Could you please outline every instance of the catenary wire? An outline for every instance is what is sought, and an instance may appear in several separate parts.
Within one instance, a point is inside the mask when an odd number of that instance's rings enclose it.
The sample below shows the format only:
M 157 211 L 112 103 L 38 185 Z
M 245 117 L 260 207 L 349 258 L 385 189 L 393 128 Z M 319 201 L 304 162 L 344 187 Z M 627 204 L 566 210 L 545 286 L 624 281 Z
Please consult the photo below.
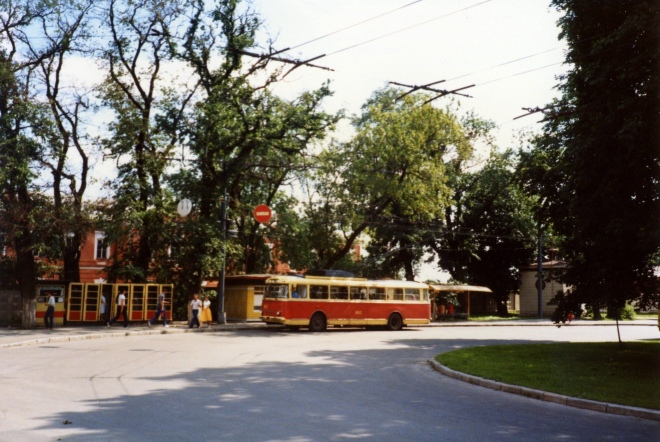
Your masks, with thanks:
M 484 1 L 453 11 L 448 13 L 410 26 L 373 38 L 327 54 L 326 56 L 331 56 L 372 42 L 409 30 L 413 28 L 418 27 L 437 20 L 444 18 L 469 9 L 482 5 L 493 0 L 484 0 Z
M 413 5 L 422 1 L 423 0 L 417 0 L 402 6 L 394 9 L 367 19 L 361 21 L 337 30 L 323 35 L 312 39 L 300 44 L 294 46 L 289 49 L 292 50 L 308 44 L 322 39 L 342 32 L 349 29 L 353 28 L 368 22 L 372 21 L 400 10 Z

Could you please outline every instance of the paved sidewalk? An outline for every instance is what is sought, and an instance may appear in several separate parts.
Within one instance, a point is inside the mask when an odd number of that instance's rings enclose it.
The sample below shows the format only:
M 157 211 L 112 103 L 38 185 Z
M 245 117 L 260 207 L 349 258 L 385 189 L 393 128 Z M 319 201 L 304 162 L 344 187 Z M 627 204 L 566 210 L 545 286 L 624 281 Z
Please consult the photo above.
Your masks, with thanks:
M 27 330 L 4 327 L 0 329 L 0 348 L 88 339 L 95 339 L 126 336 L 171 333 L 206 332 L 233 331 L 270 328 L 281 328 L 277 325 L 268 325 L 259 321 L 233 322 L 221 325 L 217 324 L 197 329 L 188 329 L 187 323 L 174 321 L 171 326 L 166 328 L 161 325 L 155 325 L 149 328 L 146 323 L 131 324 L 127 329 L 118 324 L 110 328 L 100 324 L 92 324 L 57 326 L 50 332 L 40 326 L 34 329 Z M 549 319 L 517 319 L 515 320 L 477 321 L 445 321 L 435 322 L 419 327 L 480 327 L 521 326 L 556 327 Z M 594 326 L 615 327 L 616 323 L 612 321 L 588 321 L 576 320 L 570 325 L 561 325 L 565 327 Z M 645 320 L 625 321 L 621 322 L 622 325 L 631 326 L 657 326 L 656 320 Z
M 150 327 L 145 323 L 133 324 L 126 328 L 120 325 L 114 325 L 109 328 L 105 325 L 95 324 L 56 326 L 51 332 L 41 327 L 29 330 L 17 329 L 4 327 L 0 329 L 0 349 L 4 348 L 31 345 L 38 345 L 47 343 L 58 342 L 131 336 L 138 335 L 165 334 L 176 333 L 203 332 L 232 331 L 269 327 L 263 322 L 234 322 L 221 325 L 214 324 L 209 327 L 190 329 L 185 322 L 175 322 L 168 327 L 157 325 Z

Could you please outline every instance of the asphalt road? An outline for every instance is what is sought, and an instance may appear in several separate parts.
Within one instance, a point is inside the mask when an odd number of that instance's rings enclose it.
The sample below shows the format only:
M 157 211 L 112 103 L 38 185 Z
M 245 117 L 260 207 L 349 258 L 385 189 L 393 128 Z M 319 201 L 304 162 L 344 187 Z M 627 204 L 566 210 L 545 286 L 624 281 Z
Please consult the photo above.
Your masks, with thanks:
M 616 341 L 616 330 L 611 327 L 514 327 L 409 328 L 399 332 L 332 329 L 326 333 L 291 332 L 269 329 L 229 332 L 155 334 L 0 348 L 0 441 L 304 441 L 376 440 L 381 441 L 486 441 L 491 440 L 660 441 L 660 422 L 572 408 L 475 386 L 443 376 L 431 369 L 427 361 L 439 353 L 465 346 L 546 341 Z M 623 340 L 658 339 L 658 327 L 623 326 Z

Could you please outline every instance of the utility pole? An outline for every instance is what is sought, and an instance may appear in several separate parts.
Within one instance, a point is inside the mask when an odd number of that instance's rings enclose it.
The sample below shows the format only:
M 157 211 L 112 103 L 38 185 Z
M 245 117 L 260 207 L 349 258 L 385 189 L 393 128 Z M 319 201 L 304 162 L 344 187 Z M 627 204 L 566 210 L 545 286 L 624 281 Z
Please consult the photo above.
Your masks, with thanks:
M 224 306 L 225 296 L 225 282 L 226 260 L 226 229 L 227 219 L 226 221 L 227 213 L 227 197 L 226 182 L 223 188 L 223 199 L 221 205 L 221 220 L 222 242 L 222 262 L 218 284 L 218 324 L 226 324 L 226 314 Z
M 543 266 L 542 259 L 543 255 L 542 248 L 542 235 L 541 226 L 539 222 L 538 241 L 538 278 L 537 282 L 538 290 L 538 315 L 539 319 L 543 319 Z

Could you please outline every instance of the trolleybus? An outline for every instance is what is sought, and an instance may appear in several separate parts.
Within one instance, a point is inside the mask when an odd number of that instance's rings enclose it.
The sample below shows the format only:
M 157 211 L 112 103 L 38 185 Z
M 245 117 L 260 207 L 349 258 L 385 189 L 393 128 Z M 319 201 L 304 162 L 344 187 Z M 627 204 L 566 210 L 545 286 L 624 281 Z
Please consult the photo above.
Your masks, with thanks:
M 391 330 L 400 330 L 403 326 L 428 324 L 431 318 L 428 285 L 410 281 L 388 280 L 369 280 L 361 278 L 324 277 L 312 276 L 286 276 L 274 276 L 267 279 L 262 306 L 261 321 L 272 324 L 282 324 L 291 329 L 306 327 L 315 332 L 324 331 L 328 325 L 339 326 L 385 326 Z

